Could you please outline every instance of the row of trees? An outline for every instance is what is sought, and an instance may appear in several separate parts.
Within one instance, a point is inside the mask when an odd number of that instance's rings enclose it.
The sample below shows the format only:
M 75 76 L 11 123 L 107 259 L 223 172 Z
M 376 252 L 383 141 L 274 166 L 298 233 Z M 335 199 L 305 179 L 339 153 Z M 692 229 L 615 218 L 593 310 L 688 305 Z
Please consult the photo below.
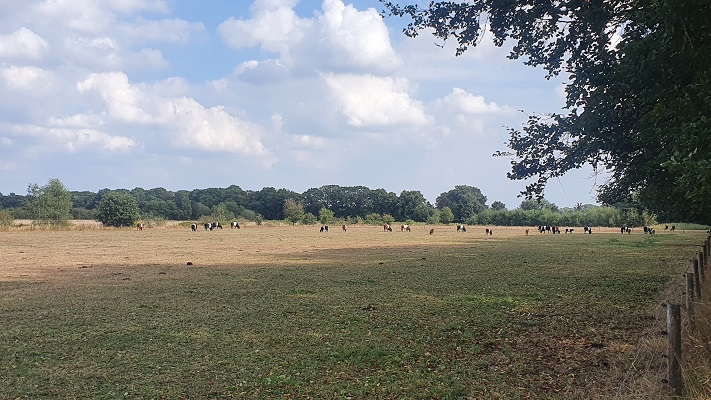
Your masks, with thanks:
M 454 223 L 505 225 L 622 226 L 639 226 L 652 223 L 652 216 L 632 208 L 623 209 L 579 204 L 573 209 L 559 209 L 556 205 L 545 200 L 525 200 L 514 210 L 507 210 L 505 204 L 497 201 L 487 206 L 487 199 L 477 187 L 461 185 L 438 196 L 435 205 L 430 204 L 419 191 L 403 191 L 400 195 L 380 189 L 372 190 L 364 186 L 348 187 L 330 185 L 310 189 L 301 194 L 285 189 L 264 188 L 258 191 L 245 191 L 237 186 L 172 192 L 162 188 L 124 190 L 102 190 L 97 193 L 69 191 L 58 179 L 52 179 L 44 186 L 30 184 L 26 196 L 0 194 L 0 205 L 6 208 L 0 217 L 29 219 L 40 225 L 65 226 L 70 219 L 95 219 L 109 226 L 130 226 L 141 218 L 206 221 L 254 220 L 287 220 L 293 223 L 313 224 L 319 222 L 326 224 L 336 220 L 377 224 L 398 221 L 437 223 Z

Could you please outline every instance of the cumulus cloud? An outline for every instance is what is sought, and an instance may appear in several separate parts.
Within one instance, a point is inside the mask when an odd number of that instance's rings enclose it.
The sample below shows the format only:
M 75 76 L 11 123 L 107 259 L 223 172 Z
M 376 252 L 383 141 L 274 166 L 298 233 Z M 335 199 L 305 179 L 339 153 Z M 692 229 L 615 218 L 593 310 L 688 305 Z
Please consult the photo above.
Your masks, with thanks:
M 239 64 L 235 70 L 236 73 L 242 81 L 254 84 L 269 85 L 279 84 L 289 78 L 289 72 L 286 67 L 277 60 L 270 60 L 262 61 L 250 60 Z
M 39 60 L 45 55 L 49 47 L 48 42 L 30 29 L 23 27 L 7 35 L 0 36 L 0 59 L 16 59 Z
M 297 4 L 297 0 L 256 0 L 250 8 L 253 19 L 238 19 L 231 17 L 220 25 L 218 29 L 224 41 L 233 48 L 240 48 L 258 46 L 265 50 L 278 53 L 285 52 L 295 43 L 302 39 L 311 22 L 299 18 L 292 8 Z
M 401 61 L 391 46 L 387 28 L 378 12 L 372 8 L 365 11 L 359 11 L 351 5 L 344 5 L 343 0 L 324 0 L 323 5 L 323 13 L 318 18 L 321 41 L 329 61 L 334 68 L 339 69 L 357 67 L 363 68 L 390 69 L 396 68 L 400 65 Z
M 427 115 L 421 102 L 413 99 L 409 93 L 409 83 L 406 79 L 398 78 L 383 78 L 370 75 L 364 76 L 349 74 L 325 74 L 324 78 L 331 91 L 331 95 L 341 114 L 345 116 L 349 125 L 361 127 L 380 127 L 401 125 L 406 126 L 422 126 L 431 123 L 431 117 Z
M 460 113 L 476 115 L 510 115 L 514 111 L 508 107 L 500 106 L 493 102 L 487 103 L 483 96 L 474 95 L 460 88 L 454 87 L 451 92 L 443 98 L 435 101 L 437 105 L 451 108 Z
M 6 86 L 11 89 L 20 91 L 41 90 L 48 88 L 51 84 L 52 75 L 50 72 L 40 68 L 26 66 L 24 67 L 14 66 L 0 69 L 0 74 L 4 78 Z
M 258 125 L 231 115 L 221 106 L 206 108 L 191 97 L 165 97 L 149 92 L 146 86 L 131 84 L 125 74 L 119 72 L 109 73 L 93 74 L 76 86 L 80 93 L 98 93 L 107 108 L 102 113 L 111 122 L 141 126 L 150 126 L 163 130 L 172 145 L 179 148 L 215 152 L 237 153 L 260 158 L 268 164 L 276 161 L 274 157 L 261 141 L 261 130 Z
M 220 25 L 219 31 L 226 44 L 236 49 L 258 46 L 263 50 L 278 54 L 281 63 L 291 68 L 309 67 L 324 71 L 392 71 L 402 63 L 391 45 L 387 28 L 378 12 L 374 9 L 359 11 L 351 5 L 345 5 L 342 0 L 325 0 L 322 5 L 322 10 L 313 18 L 299 18 L 293 9 L 296 4 L 296 0 L 257 0 L 250 9 L 252 18 L 248 19 L 229 18 Z

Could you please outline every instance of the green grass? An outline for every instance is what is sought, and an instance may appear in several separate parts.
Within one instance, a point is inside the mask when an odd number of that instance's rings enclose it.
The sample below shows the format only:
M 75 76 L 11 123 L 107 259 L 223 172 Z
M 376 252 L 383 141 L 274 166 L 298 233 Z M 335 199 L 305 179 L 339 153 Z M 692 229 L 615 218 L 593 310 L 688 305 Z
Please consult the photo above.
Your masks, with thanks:
M 641 340 L 651 326 L 663 290 L 681 276 L 704 234 L 681 235 L 593 235 L 522 237 L 441 246 L 325 251 L 311 263 L 285 261 L 273 266 L 231 267 L 105 266 L 92 268 L 68 281 L 0 282 L 0 399 L 109 399 L 352 398 L 356 399 L 583 398 L 615 394 Z

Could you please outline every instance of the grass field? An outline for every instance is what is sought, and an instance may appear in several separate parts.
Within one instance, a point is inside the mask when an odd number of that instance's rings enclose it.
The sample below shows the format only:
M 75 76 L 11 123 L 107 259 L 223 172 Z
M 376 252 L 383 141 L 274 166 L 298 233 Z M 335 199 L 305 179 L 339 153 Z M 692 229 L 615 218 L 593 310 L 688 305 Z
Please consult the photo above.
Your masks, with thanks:
M 666 398 L 662 383 L 664 363 L 658 353 L 661 307 L 671 283 L 678 281 L 706 236 L 704 231 L 622 235 L 616 230 L 595 229 L 593 235 L 524 235 L 524 228 L 494 228 L 494 235 L 485 237 L 483 226 L 458 234 L 453 226 L 416 227 L 413 232 L 382 232 L 382 227 L 356 226 L 321 234 L 317 227 L 255 226 L 239 230 L 197 231 L 174 227 L 142 230 L 89 229 L 57 232 L 12 230 L 0 234 L 0 399 L 229 399 L 233 398 L 396 399 L 435 399 Z

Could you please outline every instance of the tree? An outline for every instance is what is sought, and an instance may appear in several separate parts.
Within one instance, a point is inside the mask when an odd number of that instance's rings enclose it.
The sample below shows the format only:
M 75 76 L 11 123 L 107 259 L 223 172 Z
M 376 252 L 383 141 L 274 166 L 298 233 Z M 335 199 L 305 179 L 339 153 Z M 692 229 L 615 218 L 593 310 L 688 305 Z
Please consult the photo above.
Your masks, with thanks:
M 497 211 L 501 211 L 506 210 L 506 206 L 503 202 L 499 201 L 495 201 L 490 205 L 491 209 Z
M 523 201 L 519 206 L 519 209 L 524 210 L 548 210 L 557 212 L 559 210 L 558 206 L 552 203 L 545 199 L 528 199 Z
M 611 178 L 598 190 L 598 200 L 606 204 L 634 200 L 667 219 L 692 220 L 711 224 L 711 214 L 706 211 L 706 201 L 711 195 L 711 121 L 707 114 L 711 106 L 711 34 L 711 2 L 704 0 L 673 1 L 605 0 L 564 0 L 553 2 L 533 0 L 477 0 L 465 2 L 434 1 L 425 9 L 412 5 L 401 6 L 382 0 L 391 15 L 412 17 L 404 32 L 412 37 L 431 27 L 435 36 L 442 40 L 456 38 L 458 55 L 477 45 L 488 28 L 499 47 L 509 40 L 514 42 L 509 58 L 522 59 L 530 66 L 542 66 L 550 77 L 563 73 L 567 74 L 566 105 L 563 113 L 531 116 L 521 129 L 509 129 L 511 137 L 507 144 L 511 151 L 497 154 L 513 157 L 510 179 L 535 179 L 521 192 L 529 198 L 542 198 L 547 181 L 587 163 L 596 170 L 610 170 Z
M 427 201 L 420 191 L 402 191 L 398 200 L 398 216 L 399 220 L 413 220 L 423 222 L 429 217 L 431 206 Z
M 443 206 L 441 210 L 440 217 L 439 215 L 440 222 L 444 224 L 448 224 L 454 222 L 454 215 L 450 207 L 446 206 Z
M 334 212 L 324 207 L 323 207 L 318 212 L 319 216 L 319 220 L 322 224 L 326 225 L 331 223 L 331 222 L 334 218 Z
M 317 223 L 318 221 L 317 217 L 314 214 L 310 213 L 305 213 L 302 218 L 301 221 L 304 225 L 313 225 Z
M 30 184 L 28 187 L 28 196 L 32 199 L 28 206 L 33 224 L 48 225 L 55 227 L 66 227 L 71 217 L 72 201 L 71 195 L 62 182 L 58 179 L 50 179 L 45 186 L 40 187 L 36 184 Z
M 453 189 L 439 195 L 436 200 L 436 207 L 441 208 L 446 206 L 450 208 L 454 215 L 454 221 L 465 222 L 474 215 L 483 211 L 486 207 L 487 198 L 481 193 L 480 189 L 472 186 L 462 185 L 458 185 Z
M 134 197 L 128 193 L 116 191 L 111 191 L 104 194 L 101 199 L 97 208 L 97 213 L 96 220 L 107 226 L 120 227 L 131 226 L 140 219 L 138 203 Z
M 14 218 L 12 214 L 7 210 L 0 210 L 0 230 L 7 231 L 14 223 Z
M 283 207 L 283 212 L 286 219 L 290 221 L 293 225 L 303 219 L 304 213 L 304 206 L 300 203 L 293 199 L 285 199 Z

